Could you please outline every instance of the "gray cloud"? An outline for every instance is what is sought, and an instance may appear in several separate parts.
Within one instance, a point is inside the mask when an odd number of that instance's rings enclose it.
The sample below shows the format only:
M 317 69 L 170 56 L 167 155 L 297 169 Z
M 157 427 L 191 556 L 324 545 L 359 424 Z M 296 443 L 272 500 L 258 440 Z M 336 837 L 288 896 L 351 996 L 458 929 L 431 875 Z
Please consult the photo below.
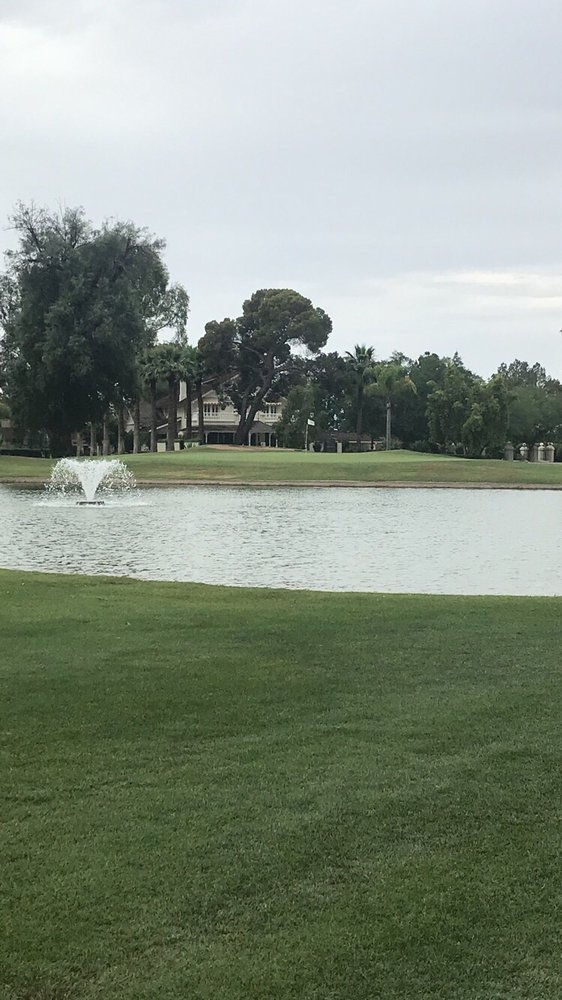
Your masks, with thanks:
M 91 217 L 126 216 L 168 238 L 170 271 L 187 285 L 192 298 L 191 337 L 196 341 L 208 319 L 238 312 L 243 299 L 257 287 L 288 284 L 310 295 L 334 316 L 333 346 L 342 349 L 361 339 L 374 344 L 380 356 L 397 347 L 413 355 L 427 349 L 460 353 L 483 374 L 516 355 L 543 361 L 556 374 L 562 374 L 562 313 L 557 275 L 562 273 L 560 186 L 562 95 L 559 54 L 562 16 L 554 0 L 465 0 L 348 0 L 346 5 L 330 0 L 196 0 L 117 0 L 113 4 L 0 0 L 0 87 L 9 97 L 0 111 L 2 137 L 0 215 L 5 219 L 16 199 L 83 204 Z M 505 279 L 510 273 L 528 276 L 527 293 Z M 551 296 L 540 295 L 541 281 L 555 289 Z

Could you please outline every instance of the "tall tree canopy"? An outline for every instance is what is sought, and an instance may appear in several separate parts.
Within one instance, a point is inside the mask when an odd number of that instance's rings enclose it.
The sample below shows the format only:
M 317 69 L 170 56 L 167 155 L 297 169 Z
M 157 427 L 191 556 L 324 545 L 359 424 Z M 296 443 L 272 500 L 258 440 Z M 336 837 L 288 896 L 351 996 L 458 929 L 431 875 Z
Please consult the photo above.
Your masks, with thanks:
M 544 388 L 548 381 L 545 369 L 538 361 L 531 365 L 527 362 L 516 359 L 508 364 L 504 363 L 500 365 L 497 374 L 502 375 L 510 386 L 524 386 L 536 388 Z
M 407 391 L 416 393 L 417 391 L 415 383 L 410 376 L 404 362 L 408 360 L 402 356 L 397 356 L 396 358 L 376 366 L 376 382 L 369 388 L 379 394 L 385 403 L 385 449 L 390 451 L 392 428 L 392 406 L 398 396 Z
M 375 355 L 374 347 L 356 343 L 353 352 L 346 352 L 346 359 L 354 387 L 355 419 L 355 430 L 358 436 L 362 435 L 363 427 L 363 420 L 366 389 L 376 381 Z
M 290 289 L 266 289 L 255 292 L 243 305 L 242 315 L 235 321 L 230 320 L 207 324 L 205 336 L 199 344 L 208 360 L 221 353 L 225 372 L 231 366 L 225 387 L 240 416 L 237 432 L 237 443 L 245 443 L 256 415 L 264 403 L 281 391 L 284 377 L 294 364 L 293 349 L 303 348 L 315 354 L 325 345 L 332 326 L 330 318 L 322 309 L 313 306 L 309 299 Z
M 19 247 L 6 255 L 7 269 L 0 286 L 0 319 L 3 335 L 1 348 L 5 381 L 15 421 L 26 429 L 48 431 L 54 451 L 65 451 L 70 434 L 90 422 L 98 422 L 112 405 L 121 405 L 123 398 L 135 398 L 139 384 L 138 357 L 154 339 L 157 329 L 171 324 L 181 336 L 184 330 L 189 298 L 181 286 L 170 286 L 168 273 L 162 258 L 164 242 L 130 223 L 112 222 L 95 229 L 80 209 L 68 209 L 58 214 L 20 205 L 11 221 L 19 237 Z
M 562 438 L 562 385 L 558 380 L 548 376 L 543 366 L 536 362 L 532 364 L 516 359 L 509 364 L 502 364 L 498 370 L 508 387 L 509 435 L 515 444 L 527 443 L 529 445 L 543 441 L 561 442 Z
M 447 361 L 441 380 L 428 397 L 427 412 L 431 440 L 443 450 L 460 449 L 468 457 L 478 457 L 482 455 L 493 457 L 501 450 L 507 439 L 508 427 L 508 384 L 504 374 L 496 374 L 487 383 L 465 368 L 460 358 L 456 355 Z
M 473 387 L 477 379 L 475 375 L 465 368 L 459 356 L 455 355 L 452 359 L 448 359 L 439 381 L 434 387 L 427 400 L 427 413 L 430 441 L 444 451 L 458 447 L 462 444 L 464 423 L 468 419 L 473 401 Z

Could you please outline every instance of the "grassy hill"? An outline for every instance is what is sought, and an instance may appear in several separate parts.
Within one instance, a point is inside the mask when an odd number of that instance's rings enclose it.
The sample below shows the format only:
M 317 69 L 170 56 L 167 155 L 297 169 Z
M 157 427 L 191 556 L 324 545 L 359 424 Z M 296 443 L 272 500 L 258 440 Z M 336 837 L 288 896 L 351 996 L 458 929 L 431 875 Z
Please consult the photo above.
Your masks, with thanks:
M 481 460 L 470 460 L 402 451 L 339 455 L 298 452 L 279 449 L 235 449 L 206 447 L 171 453 L 128 455 L 123 458 L 141 482 L 221 481 L 250 482 L 368 482 L 477 483 L 562 485 L 562 462 L 553 465 Z M 43 482 L 49 477 L 53 461 L 0 456 L 0 482 L 23 480 Z

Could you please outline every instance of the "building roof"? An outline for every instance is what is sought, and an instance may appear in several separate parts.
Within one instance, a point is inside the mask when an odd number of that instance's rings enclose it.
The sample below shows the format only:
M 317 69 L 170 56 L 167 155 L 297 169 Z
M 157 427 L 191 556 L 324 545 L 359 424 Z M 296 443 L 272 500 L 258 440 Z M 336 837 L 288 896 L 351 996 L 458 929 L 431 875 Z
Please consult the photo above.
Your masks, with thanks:
M 272 424 L 268 424 L 260 420 L 256 420 L 252 425 L 251 432 L 256 433 L 270 433 L 274 432 L 274 428 Z
M 204 426 L 205 432 L 236 433 L 238 424 L 231 423 L 219 423 L 215 420 L 204 422 Z M 275 433 L 273 425 L 257 420 L 251 425 L 251 433 Z M 193 429 L 195 433 L 198 429 L 198 423 L 196 418 L 193 422 Z

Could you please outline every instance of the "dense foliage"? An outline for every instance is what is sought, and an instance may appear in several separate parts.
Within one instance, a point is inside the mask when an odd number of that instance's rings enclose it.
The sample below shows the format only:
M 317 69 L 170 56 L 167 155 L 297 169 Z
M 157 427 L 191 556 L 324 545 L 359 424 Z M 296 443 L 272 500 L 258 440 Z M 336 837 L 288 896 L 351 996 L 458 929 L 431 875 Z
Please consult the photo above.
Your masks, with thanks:
M 414 360 L 397 353 L 387 360 L 376 363 L 374 349 L 358 344 L 354 351 L 343 357 L 336 354 L 320 354 L 305 366 L 298 383 L 287 395 L 279 431 L 285 443 L 302 447 L 307 415 L 314 412 L 316 426 L 313 435 L 324 441 L 330 432 L 348 432 L 352 436 L 384 441 L 387 448 L 399 444 L 416 450 L 466 455 L 470 457 L 499 456 L 509 438 L 516 445 L 545 441 L 562 442 L 562 385 L 556 380 L 547 377 L 540 365 L 531 366 L 517 360 L 504 366 L 489 380 L 484 380 L 466 368 L 458 355 L 448 358 L 427 352 Z M 521 371 L 530 373 L 525 380 Z
M 243 305 L 242 315 L 235 321 L 230 320 L 207 324 L 205 336 L 199 345 L 206 358 L 216 357 L 209 374 L 228 363 L 230 370 L 225 372 L 225 389 L 232 400 L 240 416 L 237 437 L 238 443 L 245 443 L 250 429 L 262 405 L 270 398 L 279 397 L 287 385 L 287 380 L 295 377 L 299 367 L 292 350 L 300 348 L 316 354 L 325 344 L 332 327 L 331 320 L 322 309 L 314 307 L 309 299 L 290 289 L 267 289 L 256 291 Z
M 323 447 L 335 433 L 356 441 L 384 442 L 387 449 L 400 444 L 415 450 L 488 457 L 500 455 L 509 437 L 516 446 L 552 440 L 562 454 L 562 386 L 539 365 L 515 359 L 486 381 L 465 367 L 458 354 L 446 358 L 427 351 L 414 360 L 396 351 L 389 359 L 378 359 L 374 346 L 359 344 L 346 354 L 322 353 L 332 328 L 330 316 L 293 289 L 260 289 L 245 300 L 240 317 L 209 321 L 196 347 L 187 345 L 186 328 L 189 300 L 183 286 L 171 284 L 163 258 L 164 242 L 130 223 L 112 222 L 95 229 L 79 208 L 55 214 L 20 204 L 11 220 L 19 241 L 17 249 L 6 254 L 6 269 L 0 276 L 0 416 L 10 415 L 23 440 L 35 431 L 47 434 L 51 453 L 69 451 L 71 434 L 79 439 L 89 425 L 91 450 L 97 445 L 97 429 L 103 426 L 103 449 L 108 448 L 111 421 L 116 429 L 118 450 L 124 449 L 124 412 L 127 407 L 133 424 L 132 448 L 138 452 L 141 441 L 141 400 L 147 400 L 144 420 L 145 438 L 156 451 L 158 432 L 167 424 L 166 448 L 173 449 L 178 429 L 177 414 L 182 382 L 187 392 L 187 437 L 191 436 L 191 401 L 198 400 L 198 435 L 204 441 L 204 394 L 211 388 L 234 403 L 239 416 L 236 440 L 245 444 L 252 425 L 267 401 L 285 401 L 276 433 L 285 446 L 301 448 L 309 425 L 309 440 Z M 158 342 L 163 329 L 172 339 Z
M 111 409 L 115 410 L 138 395 L 140 383 L 139 358 L 163 327 L 174 327 L 182 333 L 187 316 L 188 298 L 181 286 L 172 286 L 162 256 L 164 243 L 130 223 L 111 222 L 96 230 L 79 209 L 69 209 L 53 215 L 33 207 L 19 206 L 11 222 L 19 237 L 19 247 L 6 255 L 7 268 L 0 285 L 1 365 L 2 379 L 16 424 L 25 430 L 47 432 L 54 452 L 67 450 L 71 433 L 103 420 Z

